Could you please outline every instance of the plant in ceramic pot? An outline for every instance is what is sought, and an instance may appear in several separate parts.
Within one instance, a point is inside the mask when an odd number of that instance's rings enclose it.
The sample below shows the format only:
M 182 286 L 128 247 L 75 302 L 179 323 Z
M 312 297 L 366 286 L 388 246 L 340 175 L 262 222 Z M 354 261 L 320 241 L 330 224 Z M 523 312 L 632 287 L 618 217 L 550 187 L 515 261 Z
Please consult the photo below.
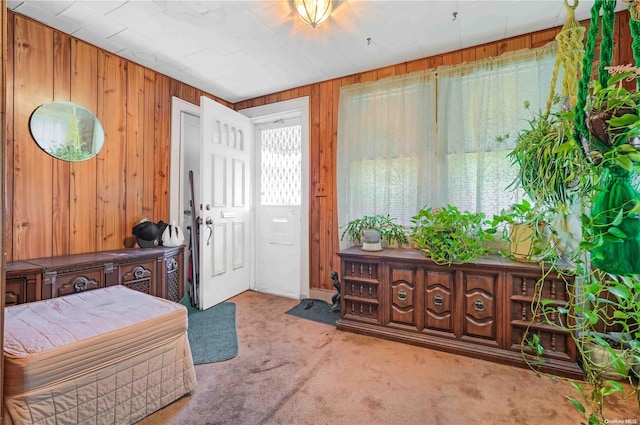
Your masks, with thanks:
M 500 214 L 494 215 L 492 225 L 501 231 L 501 240 L 507 243 L 507 249 L 499 251 L 504 256 L 516 260 L 537 262 L 551 255 L 553 248 L 549 222 L 550 218 L 548 211 L 534 205 L 524 198 L 520 203 L 512 204 L 509 210 L 502 210 Z
M 416 247 L 438 264 L 452 264 L 469 262 L 489 253 L 491 249 L 487 247 L 487 242 L 495 240 L 494 235 L 497 231 L 485 217 L 484 213 L 473 213 L 466 211 L 461 211 L 455 206 L 449 205 L 442 208 L 434 208 L 426 207 L 420 210 L 418 214 L 412 218 L 411 239 Z
M 386 215 L 378 214 L 376 215 L 365 215 L 361 218 L 352 220 L 347 223 L 341 235 L 341 240 L 347 239 L 357 244 L 362 244 L 364 250 L 381 250 L 382 248 L 380 241 L 383 240 L 390 246 L 396 246 L 401 247 L 409 242 L 404 227 L 396 222 L 396 219 Z
M 577 200 L 591 189 L 590 174 L 584 172 L 585 162 L 582 154 L 573 136 L 573 113 L 569 111 L 553 112 L 540 112 L 532 115 L 524 129 L 519 132 L 515 140 L 515 147 L 508 153 L 512 166 L 517 167 L 518 174 L 510 186 L 511 189 L 522 188 L 532 201 L 537 212 L 543 212 L 559 248 L 564 248 L 568 251 L 576 249 L 580 237 L 579 220 L 575 213 Z M 555 106 L 558 102 L 557 95 L 552 102 Z M 526 103 L 524 108 L 529 109 L 530 105 Z M 505 140 L 504 136 L 498 140 Z
M 583 342 L 581 348 L 585 353 L 590 363 L 587 367 L 583 365 L 584 368 L 592 368 L 598 375 L 604 379 L 617 380 L 623 380 L 628 378 L 630 370 L 634 365 L 634 358 L 633 351 L 629 344 L 625 343 L 625 337 L 628 342 L 631 337 L 620 332 L 600 332 L 594 331 L 587 334 L 579 334 L 578 336 Z

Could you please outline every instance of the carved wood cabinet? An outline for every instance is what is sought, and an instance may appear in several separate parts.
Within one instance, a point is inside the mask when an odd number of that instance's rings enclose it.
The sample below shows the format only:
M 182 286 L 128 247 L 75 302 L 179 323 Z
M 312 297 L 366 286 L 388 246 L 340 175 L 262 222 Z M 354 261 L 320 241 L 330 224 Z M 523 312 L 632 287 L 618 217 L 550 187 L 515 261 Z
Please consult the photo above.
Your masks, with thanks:
M 6 305 L 10 305 L 41 300 L 104 287 L 120 284 L 145 293 L 179 302 L 184 293 L 183 263 L 184 247 L 167 247 L 128 249 L 10 262 L 6 265 Z
M 341 317 L 337 324 L 338 329 L 431 348 L 521 367 L 528 367 L 521 354 L 521 342 L 527 328 L 538 335 L 545 349 L 544 364 L 535 366 L 541 371 L 576 378 L 582 378 L 582 371 L 576 363 L 576 350 L 570 335 L 562 328 L 544 324 L 533 312 L 535 287 L 542 275 L 541 265 L 516 262 L 497 256 L 490 256 L 471 263 L 448 266 L 438 265 L 418 251 L 409 249 L 388 249 L 378 252 L 366 252 L 355 246 L 337 253 L 341 259 Z M 568 298 L 566 283 L 554 273 L 548 273 L 543 282 L 542 297 L 558 305 L 566 305 Z M 563 317 L 553 317 L 559 324 Z

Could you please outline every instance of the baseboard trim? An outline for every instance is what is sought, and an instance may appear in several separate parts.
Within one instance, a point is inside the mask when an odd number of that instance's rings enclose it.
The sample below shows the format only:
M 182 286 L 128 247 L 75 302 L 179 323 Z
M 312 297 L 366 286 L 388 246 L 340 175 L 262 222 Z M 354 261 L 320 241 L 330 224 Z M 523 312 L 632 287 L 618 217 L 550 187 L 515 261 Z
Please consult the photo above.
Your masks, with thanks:
M 332 304 L 332 297 L 338 292 L 336 291 L 332 292 L 327 290 L 311 289 L 309 291 L 309 298 L 322 300 L 330 304 Z

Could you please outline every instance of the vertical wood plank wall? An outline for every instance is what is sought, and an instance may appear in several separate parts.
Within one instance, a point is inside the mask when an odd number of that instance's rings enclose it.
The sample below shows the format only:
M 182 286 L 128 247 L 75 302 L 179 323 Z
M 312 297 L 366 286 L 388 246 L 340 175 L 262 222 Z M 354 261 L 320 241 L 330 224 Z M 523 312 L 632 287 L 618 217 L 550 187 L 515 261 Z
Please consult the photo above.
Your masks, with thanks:
M 6 90 L 6 86 L 7 30 L 7 7 L 6 0 L 0 0 L 0 98 L 5 100 Z M 6 102 L 0 102 L 0 140 L 4 141 L 6 134 Z M 5 300 L 5 274 L 0 272 L 0 305 L 4 306 Z M 0 367 L 0 412 L 4 412 L 2 399 L 4 376 L 4 368 L 2 364 Z M 0 349 L 3 349 L 4 333 L 4 308 L 0 313 Z M 0 187 L 4 187 L 6 161 L 0 162 Z M 4 196 L 0 202 L 0 223 L 3 219 L 5 210 L 5 200 Z M 6 241 L 4 235 L 0 235 L 0 253 L 4 253 L 4 248 Z M 5 143 L 0 146 L 0 158 L 5 158 Z M 0 258 L 0 269 L 5 270 L 5 260 L 4 255 Z M 0 413 L 0 420 L 2 419 Z
M 302 96 L 310 96 L 310 178 L 311 182 L 310 195 L 310 288 L 330 291 L 334 291 L 329 275 L 331 270 L 339 270 L 339 260 L 336 254 L 339 249 L 339 236 L 337 227 L 336 200 L 336 172 L 337 114 L 340 87 L 368 81 L 373 81 L 397 75 L 433 68 L 442 65 L 452 65 L 499 55 L 506 52 L 526 48 L 540 47 L 553 40 L 559 31 L 558 27 L 457 51 L 404 63 L 280 92 L 240 102 L 234 106 L 238 110 L 286 100 Z M 631 38 L 628 28 L 629 13 L 625 11 L 618 13 L 616 18 L 614 63 L 629 64 L 634 62 L 631 49 Z M 330 189 L 327 196 L 315 196 L 315 187 L 319 184 L 324 184 Z M 588 27 L 589 21 L 581 22 Z
M 244 101 L 233 105 L 212 95 L 102 50 L 10 11 L 7 17 L 7 91 L 6 198 L 5 233 L 7 261 L 120 248 L 131 244 L 131 228 L 140 217 L 147 217 L 154 221 L 168 219 L 169 189 L 171 95 L 198 105 L 201 94 L 237 110 L 306 96 L 310 97 L 310 279 L 310 288 L 334 291 L 328 274 L 340 265 L 336 254 L 339 244 L 336 208 L 336 174 L 337 113 L 340 87 L 436 67 L 480 59 L 523 48 L 539 47 L 554 39 L 559 27 L 512 38 L 292 89 Z M 31 138 L 28 127 L 29 116 L 38 105 L 55 99 L 76 101 L 94 111 L 103 123 L 107 136 L 104 150 L 94 159 L 78 163 L 57 162 L 38 148 Z M 616 45 L 614 63 L 633 63 L 627 12 L 620 12 L 616 20 Z M 315 196 L 315 188 L 320 183 L 331 189 L 326 196 Z
M 214 96 L 95 47 L 16 13 L 7 12 L 7 94 L 6 193 L 7 211 L 5 225 L 7 261 L 117 249 L 133 245 L 132 226 L 144 216 L 154 221 L 169 219 L 169 168 L 171 113 L 171 97 L 176 96 L 198 105 L 202 94 L 229 107 L 233 105 Z M 30 115 L 39 105 L 54 100 L 74 101 L 88 108 L 98 116 L 105 130 L 106 138 L 103 150 L 92 160 L 74 163 L 56 160 L 40 149 L 31 137 L 28 124 Z

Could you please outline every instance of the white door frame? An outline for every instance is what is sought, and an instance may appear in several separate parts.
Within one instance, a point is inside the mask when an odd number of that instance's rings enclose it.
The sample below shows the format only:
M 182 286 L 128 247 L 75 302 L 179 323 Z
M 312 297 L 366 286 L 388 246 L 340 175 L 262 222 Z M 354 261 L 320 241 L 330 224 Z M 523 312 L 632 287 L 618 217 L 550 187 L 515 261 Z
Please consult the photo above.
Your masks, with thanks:
M 183 189 L 187 183 L 183 181 L 184 153 L 184 148 L 180 142 L 181 138 L 181 114 L 184 112 L 195 116 L 200 117 L 200 110 L 199 106 L 185 101 L 173 95 L 172 100 L 171 131 L 171 138 L 170 161 L 169 174 L 170 184 L 169 188 L 170 192 L 170 208 L 169 223 L 180 223 L 185 203 L 185 196 L 191 196 L 185 194 Z M 186 238 L 184 243 L 188 244 Z M 182 231 L 186 231 L 186 228 Z
M 309 192 L 310 187 L 309 172 L 309 163 L 310 159 L 309 148 L 310 138 L 309 97 L 302 97 L 286 101 L 245 109 L 239 112 L 251 118 L 253 123 L 257 124 L 274 119 L 274 115 L 279 117 L 292 111 L 299 111 L 302 126 L 301 130 L 302 142 L 302 188 L 300 256 L 301 260 L 300 293 L 301 298 L 308 298 L 310 293 L 309 282 Z M 184 156 L 183 148 L 179 142 L 181 129 L 180 120 L 183 112 L 200 117 L 200 107 L 173 96 L 172 101 L 171 149 L 169 178 L 170 176 L 170 221 L 180 222 L 180 218 L 183 213 L 184 199 L 185 194 L 183 189 L 186 183 L 182 181 L 182 171 Z M 250 289 L 255 289 L 255 276 L 251 277 Z M 255 241 L 251 248 L 252 255 L 255 248 Z M 256 155 L 254 150 L 252 155 Z
M 302 150 L 301 189 L 301 209 L 300 256 L 301 262 L 300 275 L 300 298 L 308 298 L 310 290 L 309 285 L 309 192 L 310 185 L 309 174 L 310 157 L 309 150 L 310 137 L 309 132 L 310 127 L 309 114 L 309 96 L 246 109 L 237 111 L 249 117 L 254 125 L 275 120 L 293 114 L 300 115 L 301 127 Z M 254 206 L 256 201 L 255 197 L 258 191 L 254 189 Z M 256 164 L 255 157 L 251 161 Z M 252 283 L 255 289 L 255 279 Z M 256 155 L 255 148 L 252 154 Z

